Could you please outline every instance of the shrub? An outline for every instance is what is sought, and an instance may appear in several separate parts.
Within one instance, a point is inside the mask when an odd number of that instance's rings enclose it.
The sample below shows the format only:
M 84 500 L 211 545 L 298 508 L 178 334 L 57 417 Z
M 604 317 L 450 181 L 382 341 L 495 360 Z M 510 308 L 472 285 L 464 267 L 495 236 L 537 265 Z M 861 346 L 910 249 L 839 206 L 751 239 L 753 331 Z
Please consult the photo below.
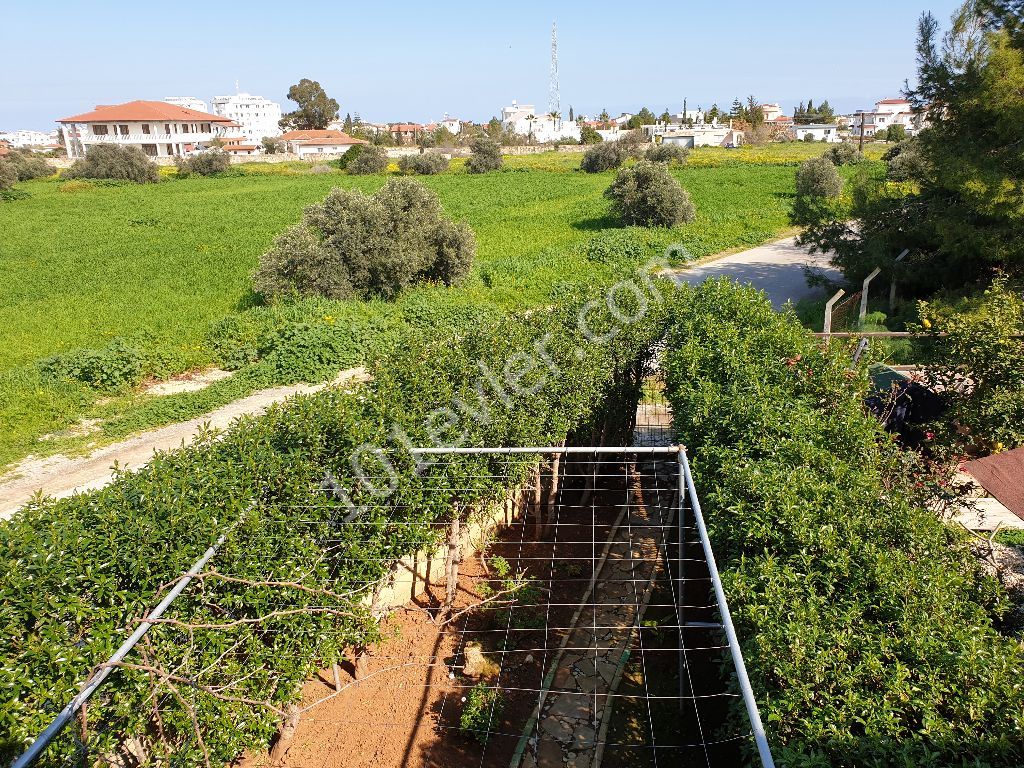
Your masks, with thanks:
M 56 172 L 55 168 L 47 162 L 44 158 L 28 149 L 14 149 L 5 158 L 16 170 L 19 182 L 50 176 Z
M 466 168 L 469 173 L 479 174 L 500 169 L 503 164 L 500 145 L 492 139 L 486 136 L 480 136 L 471 141 L 471 155 L 466 164 Z
M 44 375 L 56 379 L 76 381 L 96 390 L 107 391 L 115 390 L 127 386 L 134 386 L 142 381 L 144 366 L 144 357 L 140 350 L 123 339 L 118 338 L 102 349 L 82 349 L 55 356 L 42 361 L 40 365 Z
M 841 194 L 843 185 L 835 165 L 827 157 L 816 157 L 805 160 L 800 166 L 796 175 L 796 188 L 798 196 L 833 198 L 837 197 Z
M 679 223 L 691 222 L 695 215 L 695 208 L 688 194 L 662 164 L 643 160 L 628 168 L 621 169 L 612 185 L 606 191 L 605 196 L 612 200 L 613 213 L 626 225 L 671 227 Z
M 587 125 L 582 125 L 580 133 L 580 143 L 585 145 L 598 144 L 603 142 L 603 137 L 599 134 L 597 130 Z
M 262 138 L 261 143 L 263 150 L 266 154 L 276 154 L 280 152 L 284 152 L 284 143 L 280 138 L 272 136 L 266 136 Z
M 682 165 L 686 163 L 689 153 L 689 149 L 674 143 L 663 143 L 650 146 L 645 153 L 645 158 L 650 161 L 669 164 L 674 163 L 678 165 Z
M 915 458 L 898 448 L 862 408 L 870 383 L 865 368 L 851 370 L 848 346 L 822 347 L 792 314 L 778 314 L 755 290 L 709 279 L 698 290 L 683 289 L 671 312 L 676 324 L 668 333 L 664 365 L 675 433 L 692 450 L 695 479 L 706 507 L 709 532 L 762 718 L 778 766 L 920 766 L 1019 766 L 1024 758 L 1020 713 L 1024 710 L 1024 647 L 992 625 L 1004 598 L 995 580 L 982 574 L 965 535 L 940 521 L 915 488 Z
M 383 173 L 387 167 L 388 163 L 386 151 L 379 146 L 368 145 L 354 145 L 341 156 L 338 161 L 339 166 L 354 175 L 369 175 Z
M 581 169 L 588 173 L 597 173 L 619 168 L 625 160 L 627 155 L 622 146 L 617 142 L 603 142 L 592 146 L 584 152 L 581 162 Z
M 892 181 L 900 182 L 924 180 L 928 171 L 928 162 L 922 149 L 919 139 L 913 138 L 901 142 L 887 150 L 883 157 L 887 167 L 887 178 Z
M 18 175 L 17 170 L 14 165 L 4 158 L 0 158 L 0 191 L 10 190 L 18 180 Z
M 266 297 L 319 295 L 339 299 L 376 296 L 391 299 L 404 289 L 417 282 L 436 281 L 450 286 L 468 273 L 475 253 L 475 237 L 465 224 L 456 224 L 444 216 L 436 193 L 413 180 L 397 179 L 389 181 L 372 198 L 356 190 L 334 189 L 323 202 L 306 207 L 301 223 L 290 228 L 277 238 L 273 248 L 261 257 L 259 268 L 253 277 L 255 290 Z
M 473 738 L 481 744 L 486 745 L 492 732 L 500 722 L 500 717 L 504 707 L 504 699 L 500 691 L 486 681 L 481 681 L 469 690 L 460 717 L 459 723 L 460 731 Z
M 178 169 L 178 176 L 187 177 L 193 175 L 210 176 L 222 173 L 230 168 L 230 159 L 227 153 L 219 149 L 213 149 L 194 154 L 187 158 L 175 157 L 175 163 Z
M 802 141 L 806 143 L 812 143 L 816 141 L 812 133 L 805 133 Z
M 124 146 L 113 144 L 98 144 L 91 147 L 85 157 L 76 161 L 71 167 L 62 173 L 62 178 L 80 178 L 125 180 L 138 183 L 155 182 L 159 180 L 159 172 L 157 166 L 136 146 Z
M 411 155 L 405 155 L 399 159 L 399 168 L 402 173 L 407 174 L 432 175 L 440 173 L 448 169 L 449 161 L 443 155 L 434 152 Z
M 328 164 L 321 163 L 311 166 L 310 171 L 311 174 L 321 174 L 332 173 L 334 169 Z
M 827 149 L 823 156 L 829 160 L 837 167 L 853 164 L 860 162 L 864 159 L 863 154 L 850 143 L 846 142 L 842 142 Z

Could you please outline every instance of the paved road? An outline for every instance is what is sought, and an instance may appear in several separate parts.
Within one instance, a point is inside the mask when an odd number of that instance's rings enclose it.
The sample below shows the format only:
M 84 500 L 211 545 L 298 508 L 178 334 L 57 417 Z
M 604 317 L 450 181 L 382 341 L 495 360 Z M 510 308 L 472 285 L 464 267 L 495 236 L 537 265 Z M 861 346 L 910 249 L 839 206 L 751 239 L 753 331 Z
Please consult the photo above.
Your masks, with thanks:
M 793 237 L 734 254 L 705 264 L 675 271 L 673 275 L 677 281 L 698 284 L 710 277 L 727 276 L 745 283 L 750 283 L 765 292 L 775 308 L 780 308 L 789 300 L 795 302 L 802 298 L 811 298 L 824 295 L 824 290 L 819 288 L 812 289 L 807 287 L 801 266 L 808 265 L 821 269 L 830 277 L 837 280 L 841 277 L 840 273 L 829 265 L 828 257 L 821 254 L 810 254 L 796 245 Z

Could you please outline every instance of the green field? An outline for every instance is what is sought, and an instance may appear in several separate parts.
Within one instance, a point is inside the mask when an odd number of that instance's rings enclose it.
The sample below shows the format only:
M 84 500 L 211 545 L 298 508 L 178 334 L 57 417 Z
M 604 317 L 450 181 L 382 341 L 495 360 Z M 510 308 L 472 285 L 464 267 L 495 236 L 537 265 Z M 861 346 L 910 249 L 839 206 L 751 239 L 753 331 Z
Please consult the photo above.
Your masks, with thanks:
M 206 342 L 210 324 L 256 303 L 247 279 L 275 235 L 298 219 L 303 208 L 337 186 L 374 190 L 386 177 L 350 177 L 339 171 L 313 175 L 307 167 L 250 164 L 222 178 L 167 179 L 156 185 L 112 185 L 42 180 L 21 185 L 31 197 L 0 205 L 0 272 L 8 277 L 0 285 L 0 324 L 4 329 L 0 358 L 0 466 L 26 454 L 69 447 L 59 441 L 37 444 L 38 436 L 75 423 L 82 415 L 110 416 L 109 397 L 101 413 L 94 413 L 95 393 L 41 379 L 34 363 L 44 357 L 83 347 L 102 347 L 115 337 L 145 335 L 150 346 L 166 353 L 165 374 L 214 363 Z M 614 227 L 603 194 L 614 174 L 589 175 L 578 171 L 579 153 L 549 153 L 508 159 L 506 171 L 479 176 L 465 174 L 457 161 L 448 173 L 421 179 L 438 193 L 447 213 L 470 224 L 478 239 L 478 256 L 470 281 L 453 292 L 470 292 L 510 308 L 546 302 L 554 285 L 597 266 L 587 262 L 582 246 L 599 231 Z M 824 150 L 820 145 L 787 145 L 777 147 L 695 151 L 688 166 L 672 171 L 697 203 L 696 221 L 652 236 L 662 244 L 681 242 L 697 257 L 765 242 L 787 229 L 794 188 L 794 165 L 802 158 Z M 139 400 L 122 392 L 120 401 L 130 410 Z

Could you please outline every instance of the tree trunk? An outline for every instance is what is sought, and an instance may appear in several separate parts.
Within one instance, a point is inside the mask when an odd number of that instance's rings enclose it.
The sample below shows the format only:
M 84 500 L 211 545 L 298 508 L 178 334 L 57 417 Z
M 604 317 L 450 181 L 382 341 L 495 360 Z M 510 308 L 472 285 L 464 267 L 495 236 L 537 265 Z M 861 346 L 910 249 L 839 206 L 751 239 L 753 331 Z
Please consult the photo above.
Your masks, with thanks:
M 548 527 L 552 525 L 555 518 L 555 511 L 559 490 L 561 467 L 562 454 L 556 452 L 552 459 L 550 484 L 549 482 L 547 501 L 547 519 Z
M 535 516 L 534 521 L 534 539 L 539 540 L 542 534 L 543 528 L 543 507 L 542 474 L 543 462 L 539 462 L 536 467 L 534 479 L 532 508 Z
M 357 682 L 365 678 L 369 673 L 369 649 L 364 646 L 360 646 L 355 649 L 354 668 L 354 677 Z
M 283 759 L 294 737 L 298 727 L 300 716 L 299 708 L 295 704 L 291 704 L 286 707 L 286 717 L 284 721 L 281 725 L 273 746 L 269 754 L 269 759 L 272 764 L 280 763 Z

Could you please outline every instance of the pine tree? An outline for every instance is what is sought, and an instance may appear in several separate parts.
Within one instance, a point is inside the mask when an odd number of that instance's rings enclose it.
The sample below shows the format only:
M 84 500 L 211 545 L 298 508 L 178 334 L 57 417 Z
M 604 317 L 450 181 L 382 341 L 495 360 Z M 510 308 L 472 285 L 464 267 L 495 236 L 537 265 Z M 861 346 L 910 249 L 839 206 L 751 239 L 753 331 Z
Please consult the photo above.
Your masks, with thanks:
M 351 114 L 347 113 L 344 120 L 343 125 L 343 131 L 348 132 L 352 130 L 353 126 L 353 122 Z
M 362 126 L 362 120 L 360 114 L 356 111 L 353 116 L 353 122 L 355 126 Z
M 733 102 L 730 114 L 730 117 L 734 119 L 742 119 L 744 116 L 744 109 L 742 103 L 737 96 Z
M 570 104 L 569 113 L 569 117 L 568 115 L 569 122 L 575 122 L 575 118 L 573 106 L 571 105 Z

